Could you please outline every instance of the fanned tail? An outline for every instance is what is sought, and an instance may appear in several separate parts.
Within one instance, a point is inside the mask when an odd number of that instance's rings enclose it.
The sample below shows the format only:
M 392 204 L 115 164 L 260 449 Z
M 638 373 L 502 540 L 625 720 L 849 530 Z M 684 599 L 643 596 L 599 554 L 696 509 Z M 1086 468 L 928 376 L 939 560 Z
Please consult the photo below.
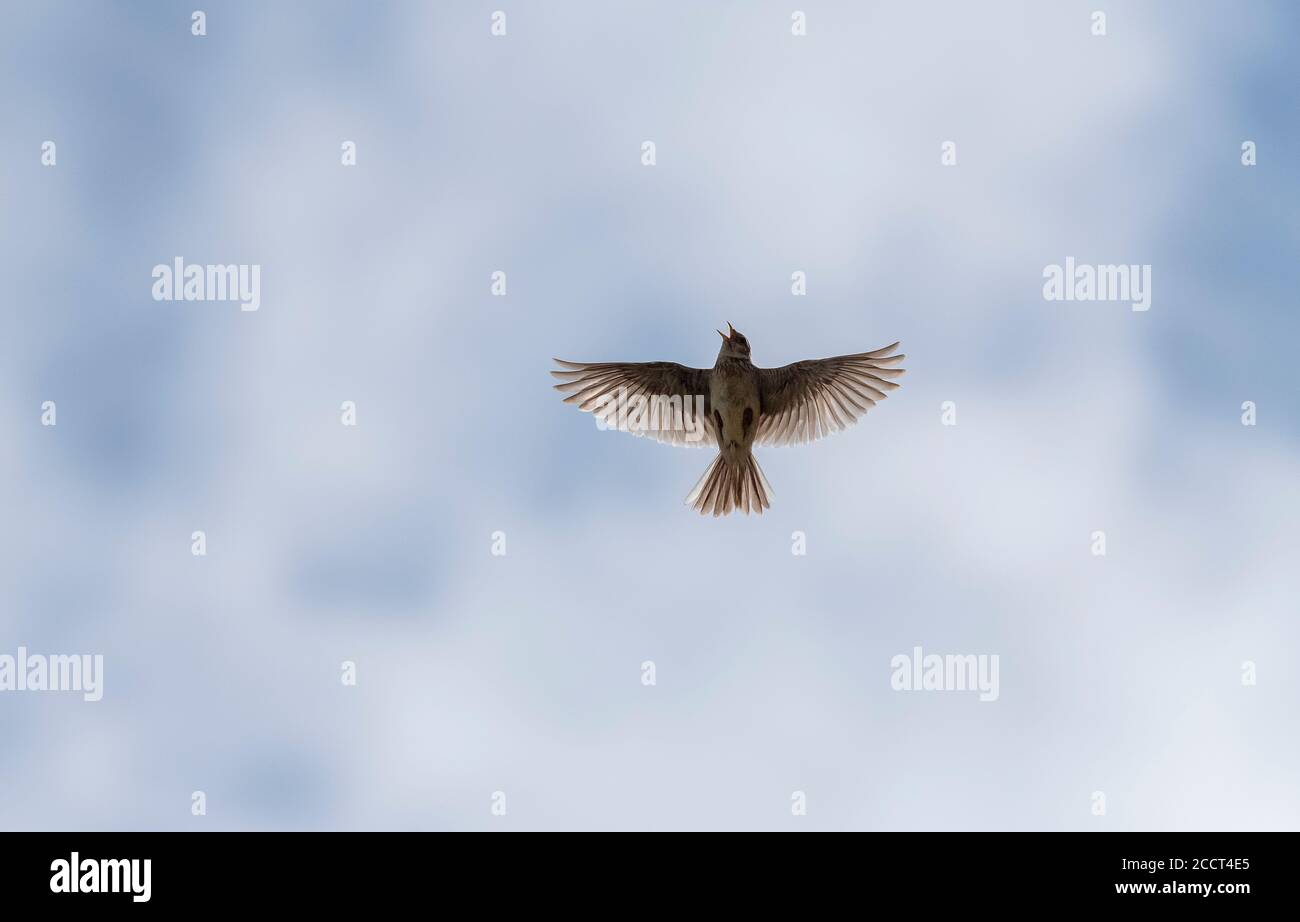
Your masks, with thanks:
M 728 515 L 734 508 L 749 515 L 750 511 L 760 514 L 770 506 L 771 488 L 752 453 L 746 454 L 743 460 L 736 462 L 730 461 L 719 452 L 685 501 L 703 515 Z

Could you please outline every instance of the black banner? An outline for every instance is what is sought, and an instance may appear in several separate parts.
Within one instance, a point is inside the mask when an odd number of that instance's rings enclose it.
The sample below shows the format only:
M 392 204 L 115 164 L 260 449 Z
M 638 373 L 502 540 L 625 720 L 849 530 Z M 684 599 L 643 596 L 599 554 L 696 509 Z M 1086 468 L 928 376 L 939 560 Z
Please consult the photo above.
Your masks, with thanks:
M 566 835 L 562 842 L 542 842 L 537 835 L 402 833 L 13 833 L 0 837 L 3 862 L 0 883 L 8 906 L 38 902 L 53 908 L 125 906 L 202 907 L 269 905 L 323 908 L 397 906 L 419 894 L 554 893 L 561 884 L 582 893 L 626 890 L 627 898 L 650 900 L 689 887 L 744 902 L 776 888 L 776 897 L 849 892 L 872 904 L 923 896 L 927 908 L 939 905 L 1016 905 L 1131 904 L 1147 910 L 1201 905 L 1229 911 L 1257 898 L 1285 900 L 1290 890 L 1283 880 L 1294 841 L 1290 834 L 846 833 L 815 835 L 814 839 L 720 833 L 691 836 L 669 833 Z

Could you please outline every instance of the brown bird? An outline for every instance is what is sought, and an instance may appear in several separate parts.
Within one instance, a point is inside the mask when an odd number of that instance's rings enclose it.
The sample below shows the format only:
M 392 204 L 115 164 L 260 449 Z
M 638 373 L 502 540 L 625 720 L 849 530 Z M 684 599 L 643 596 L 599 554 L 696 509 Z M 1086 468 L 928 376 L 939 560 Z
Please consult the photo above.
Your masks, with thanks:
M 685 501 L 703 514 L 724 515 L 734 510 L 760 513 L 770 506 L 771 490 L 751 451 L 755 444 L 785 445 L 811 441 L 848 427 L 898 385 L 892 381 L 906 370 L 896 367 L 906 356 L 894 353 L 899 342 L 871 352 L 798 362 L 779 368 L 760 368 L 752 364 L 748 340 L 730 324 L 713 369 L 697 369 L 670 362 L 626 363 L 580 363 L 554 359 L 563 369 L 550 372 L 563 381 L 554 388 L 569 394 L 563 401 L 595 414 L 601 428 L 617 428 L 674 445 L 716 444 L 720 451 Z

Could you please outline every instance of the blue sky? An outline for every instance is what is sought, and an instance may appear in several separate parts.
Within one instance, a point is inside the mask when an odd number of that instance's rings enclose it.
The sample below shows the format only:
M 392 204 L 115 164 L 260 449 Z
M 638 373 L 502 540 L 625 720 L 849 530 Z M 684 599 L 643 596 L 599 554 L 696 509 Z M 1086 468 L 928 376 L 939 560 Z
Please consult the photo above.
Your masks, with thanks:
M 105 698 L 0 693 L 0 826 L 7 828 L 440 828 L 1083 829 L 1296 828 L 1296 700 L 1300 422 L 1294 410 L 1298 220 L 1296 10 L 1286 3 L 1108 3 L 1106 36 L 1090 35 L 1091 4 L 492 3 L 206 3 L 207 36 L 190 35 L 189 9 L 165 3 L 11 4 L 0 44 L 0 267 L 10 287 L 0 348 L 2 654 L 17 649 L 104 654 Z M 711 362 L 726 321 L 747 333 L 761 366 L 904 343 L 905 385 L 852 430 L 812 445 L 758 452 L 775 497 L 763 518 L 701 519 L 681 503 L 711 456 L 600 431 L 550 390 L 550 359 Z M 914 647 L 1000 656 L 1000 698 L 892 692 L 889 659 Z M 262 266 L 262 307 L 151 300 L 151 267 L 174 259 Z M 1152 265 L 1153 307 L 1043 301 L 1042 270 L 1065 260 Z M 790 296 L 792 271 L 808 272 L 808 296 Z M 790 10 L 802 8 L 809 34 L 790 36 Z M 489 35 L 494 9 L 507 11 L 508 35 Z M 39 425 L 44 400 L 58 403 L 58 426 Z M 358 426 L 339 425 L 343 400 L 356 401 Z M 208 556 L 190 555 L 193 530 L 208 533 Z M 357 142 L 357 166 L 339 165 L 342 141 Z M 957 166 L 939 165 L 942 141 L 957 142 Z M 508 296 L 489 294 L 496 269 L 508 272 Z M 1257 142 L 1258 165 L 1240 165 L 1242 141 Z M 791 816 L 791 792 L 807 793 L 808 815 Z M 342 661 L 357 663 L 358 685 L 339 683 Z M 43 141 L 57 142 L 57 166 L 40 165 Z M 1107 532 L 1106 557 L 1089 553 L 1093 531 Z M 208 795 L 207 816 L 190 815 L 194 790 Z M 492 792 L 507 793 L 507 815 L 489 813 Z M 941 425 L 942 402 L 957 404 L 957 426 Z M 1242 662 L 1256 663 L 1258 685 L 1242 686 Z

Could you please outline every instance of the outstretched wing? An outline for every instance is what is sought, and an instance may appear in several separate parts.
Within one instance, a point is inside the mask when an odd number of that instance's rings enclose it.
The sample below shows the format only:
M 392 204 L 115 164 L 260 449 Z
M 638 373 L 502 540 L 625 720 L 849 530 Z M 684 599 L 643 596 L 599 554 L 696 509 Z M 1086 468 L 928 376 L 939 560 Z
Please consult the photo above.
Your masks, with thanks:
M 899 385 L 890 380 L 903 374 L 905 369 L 894 367 L 906 357 L 891 354 L 900 344 L 896 342 L 888 347 L 865 353 L 798 362 L 779 368 L 759 369 L 761 412 L 755 440 L 756 444 L 782 445 L 808 442 L 848 427 Z
M 696 446 L 717 444 L 709 401 L 709 370 L 692 368 L 669 362 L 629 363 L 580 363 L 554 359 L 565 370 L 554 370 L 550 373 L 563 381 L 554 388 L 569 393 L 564 402 L 578 405 L 581 410 L 594 413 L 606 425 L 672 445 Z

